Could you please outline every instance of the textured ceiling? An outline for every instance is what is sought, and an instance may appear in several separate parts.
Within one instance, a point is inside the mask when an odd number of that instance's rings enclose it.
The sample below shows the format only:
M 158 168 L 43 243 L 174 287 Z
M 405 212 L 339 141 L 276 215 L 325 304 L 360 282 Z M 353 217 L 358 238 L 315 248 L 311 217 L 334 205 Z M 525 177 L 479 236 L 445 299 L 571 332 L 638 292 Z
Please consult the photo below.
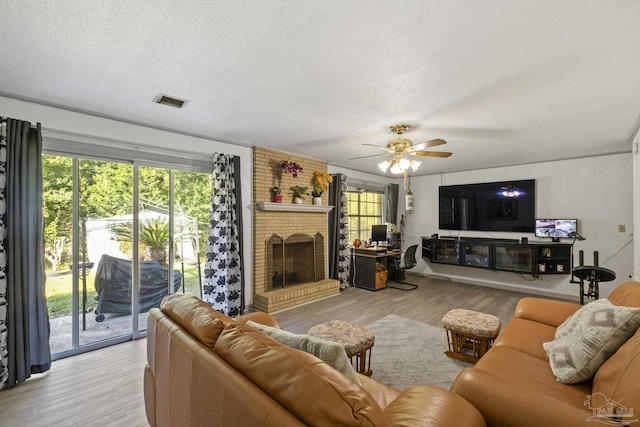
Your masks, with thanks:
M 378 0 L 268 1 L 103 0 L 27 1 L 10 0 L 2 3 L 0 20 L 0 92 L 237 144 L 264 146 L 325 160 L 333 165 L 376 173 L 378 158 L 357 161 L 347 159 L 381 152 L 362 143 L 385 145 L 393 136 L 387 126 L 401 121 L 414 127 L 405 136 L 417 143 L 437 137 L 449 142 L 436 150 L 454 152 L 449 159 L 424 158 L 418 175 L 631 151 L 631 138 L 640 118 L 640 1 L 563 0 L 543 1 L 382 1 Z M 159 92 L 191 101 L 181 110 L 151 103 Z

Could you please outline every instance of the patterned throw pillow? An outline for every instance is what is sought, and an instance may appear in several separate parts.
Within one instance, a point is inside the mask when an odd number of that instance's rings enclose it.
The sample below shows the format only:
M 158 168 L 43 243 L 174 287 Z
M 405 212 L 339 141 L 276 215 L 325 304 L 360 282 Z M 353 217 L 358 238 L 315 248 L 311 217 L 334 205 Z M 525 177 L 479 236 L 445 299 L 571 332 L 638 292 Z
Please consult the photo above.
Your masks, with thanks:
M 246 325 L 248 325 L 270 336 L 277 341 L 287 346 L 312 354 L 343 374 L 357 384 L 361 386 L 361 381 L 351 365 L 343 346 L 337 343 L 306 335 L 299 335 L 277 328 L 266 326 L 249 320 Z
M 557 328 L 554 341 L 542 344 L 549 358 L 551 368 L 558 381 L 568 384 L 578 383 L 593 377 L 603 363 L 611 356 L 633 335 L 640 325 L 640 308 L 625 307 L 613 305 L 608 299 L 599 299 L 584 306 Z

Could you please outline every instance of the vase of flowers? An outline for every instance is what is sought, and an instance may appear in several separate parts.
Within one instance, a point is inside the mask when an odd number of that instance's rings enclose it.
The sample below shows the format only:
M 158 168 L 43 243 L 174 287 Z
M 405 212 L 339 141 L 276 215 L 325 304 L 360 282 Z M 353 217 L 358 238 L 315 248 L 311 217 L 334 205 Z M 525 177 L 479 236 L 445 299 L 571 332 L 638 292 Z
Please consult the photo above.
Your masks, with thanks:
M 300 204 L 302 203 L 304 198 L 303 196 L 305 195 L 309 195 L 308 191 L 308 187 L 298 186 L 292 186 L 291 188 L 290 186 L 291 193 L 293 196 L 293 202 L 296 204 Z
M 273 200 L 278 203 L 282 202 L 282 181 L 284 173 L 291 173 L 293 178 L 297 178 L 299 174 L 303 172 L 303 168 L 295 162 L 284 160 L 277 163 L 276 185 L 270 188 L 270 190 L 273 195 Z
M 323 172 L 315 171 L 313 179 L 313 191 L 312 189 L 313 203 L 315 205 L 321 205 L 322 201 L 321 197 L 324 191 L 327 191 L 329 183 L 333 182 L 333 179 L 330 174 Z

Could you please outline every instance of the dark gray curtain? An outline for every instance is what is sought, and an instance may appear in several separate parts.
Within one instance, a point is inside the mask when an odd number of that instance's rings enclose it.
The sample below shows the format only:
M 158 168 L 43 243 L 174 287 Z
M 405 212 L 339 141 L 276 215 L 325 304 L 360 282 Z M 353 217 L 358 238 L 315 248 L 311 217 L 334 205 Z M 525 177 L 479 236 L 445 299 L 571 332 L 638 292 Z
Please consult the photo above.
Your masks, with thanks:
M 0 191 L 2 225 L 5 237 L 0 248 L 0 304 L 0 325 L 6 332 L 6 345 L 0 365 L 0 388 L 10 388 L 28 379 L 32 374 L 44 372 L 50 369 L 51 359 L 49 344 L 50 330 L 46 304 L 43 248 L 44 244 L 42 206 L 42 145 L 41 126 L 32 127 L 29 122 L 11 119 L 2 119 L 0 134 L 0 172 L 3 185 Z M 1 319 L 2 313 L 6 313 L 5 319 Z
M 328 203 L 335 207 L 330 211 L 328 219 L 328 246 L 329 278 L 339 280 L 341 289 L 348 288 L 350 263 L 349 248 L 348 216 L 347 213 L 347 180 L 345 175 L 341 174 L 334 174 L 332 183 L 329 189 Z
M 241 313 L 243 281 L 241 255 L 241 250 L 238 231 L 242 228 L 238 218 L 238 196 L 236 184 L 239 180 L 240 171 L 236 170 L 233 156 L 215 153 L 213 164 L 213 182 L 208 240 L 203 283 L 203 299 L 209 303 L 216 310 L 233 317 L 237 316 Z
M 240 161 L 240 156 L 234 156 L 233 159 L 234 170 L 239 172 L 234 174 L 236 196 L 236 200 L 240 202 L 237 203 L 236 214 L 238 229 L 238 242 L 240 263 L 242 263 L 243 245 L 243 229 L 242 202 L 241 184 Z M 241 295 L 240 314 L 244 314 L 245 300 L 244 290 L 241 288 Z M 240 273 L 240 280 L 243 285 L 245 283 L 244 274 L 244 268 L 241 268 Z
M 399 184 L 388 184 L 387 190 L 386 205 L 386 210 L 385 215 L 386 221 L 397 225 L 398 200 L 399 194 Z

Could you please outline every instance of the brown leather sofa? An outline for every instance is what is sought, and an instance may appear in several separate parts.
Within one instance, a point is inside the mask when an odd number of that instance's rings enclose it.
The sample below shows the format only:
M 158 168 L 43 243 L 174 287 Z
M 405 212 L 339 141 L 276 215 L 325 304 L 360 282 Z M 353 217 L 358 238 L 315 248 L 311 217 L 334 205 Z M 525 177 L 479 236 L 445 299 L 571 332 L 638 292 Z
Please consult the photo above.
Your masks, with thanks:
M 172 294 L 164 298 L 160 309 L 152 309 L 148 315 L 147 364 L 144 375 L 144 393 L 147 418 L 151 426 L 243 426 L 271 426 L 275 427 L 313 425 L 322 426 L 486 426 L 479 412 L 460 396 L 438 387 L 416 386 L 401 392 L 360 374 L 362 387 L 312 355 L 285 346 L 244 323 L 249 320 L 279 328 L 278 322 L 267 313 L 253 313 L 235 320 L 216 312 L 205 303 L 190 295 Z
M 635 410 L 636 416 L 631 419 L 640 419 L 640 329 L 602 365 L 592 379 L 577 384 L 569 385 L 558 382 L 551 370 L 548 357 L 542 344 L 553 340 L 556 328 L 581 307 L 577 304 L 534 298 L 523 298 L 517 306 L 515 316 L 500 333 L 493 346 L 474 367 L 462 370 L 450 389 L 473 404 L 482 414 L 489 426 L 588 426 L 601 425 L 605 419 L 587 421 L 598 409 L 590 408 L 587 399 L 593 394 L 609 407 L 605 410 L 610 411 L 614 408 Z M 627 282 L 617 287 L 608 298 L 616 306 L 640 307 L 640 282 Z

